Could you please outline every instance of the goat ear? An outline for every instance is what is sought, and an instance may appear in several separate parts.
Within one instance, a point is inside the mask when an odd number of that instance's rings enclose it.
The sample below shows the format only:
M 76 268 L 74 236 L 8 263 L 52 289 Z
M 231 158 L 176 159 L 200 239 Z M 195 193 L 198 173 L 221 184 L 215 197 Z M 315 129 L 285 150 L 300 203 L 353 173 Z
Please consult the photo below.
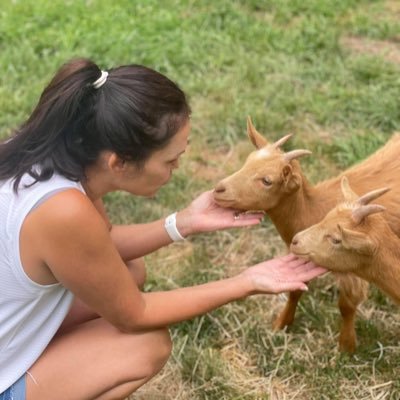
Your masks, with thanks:
M 375 245 L 369 237 L 364 233 L 357 231 L 341 227 L 338 223 L 338 227 L 342 237 L 342 243 L 344 248 L 354 251 L 360 254 L 367 255 L 372 255 L 375 250 Z
M 248 116 L 247 119 L 247 133 L 249 138 L 256 148 L 259 149 L 266 146 L 268 142 L 255 128 L 252 123 L 250 116 Z
M 292 174 L 292 169 L 291 165 L 288 164 L 284 166 L 282 170 L 282 176 L 285 181 L 289 176 L 290 178 L 291 172 Z
M 282 179 L 285 186 L 285 192 L 287 193 L 291 193 L 297 190 L 300 186 L 301 182 L 301 178 L 299 174 L 293 172 L 292 165 L 288 164 L 283 167 L 282 172 Z
M 343 176 L 341 180 L 341 189 L 345 200 L 351 202 L 352 202 L 358 198 L 358 196 L 351 188 L 347 177 L 345 176 Z

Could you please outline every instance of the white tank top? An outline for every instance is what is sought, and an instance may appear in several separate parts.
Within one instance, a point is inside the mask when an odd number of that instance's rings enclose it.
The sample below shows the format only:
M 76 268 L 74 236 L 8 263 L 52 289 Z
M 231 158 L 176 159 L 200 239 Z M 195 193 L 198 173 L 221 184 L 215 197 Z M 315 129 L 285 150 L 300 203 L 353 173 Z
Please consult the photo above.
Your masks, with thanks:
M 25 273 L 20 259 L 19 238 L 21 227 L 25 218 L 32 209 L 53 194 L 63 190 L 74 188 L 84 192 L 80 183 L 71 181 L 59 175 L 55 175 L 48 181 L 35 183 L 32 187 L 24 188 L 25 184 L 33 181 L 29 175 L 25 175 L 22 180 L 17 194 L 13 191 L 13 180 L 0 181 L 0 394 L 15 382 L 26 372 L 42 353 L 53 337 L 69 311 L 74 295 L 60 284 L 41 285 L 31 280 Z

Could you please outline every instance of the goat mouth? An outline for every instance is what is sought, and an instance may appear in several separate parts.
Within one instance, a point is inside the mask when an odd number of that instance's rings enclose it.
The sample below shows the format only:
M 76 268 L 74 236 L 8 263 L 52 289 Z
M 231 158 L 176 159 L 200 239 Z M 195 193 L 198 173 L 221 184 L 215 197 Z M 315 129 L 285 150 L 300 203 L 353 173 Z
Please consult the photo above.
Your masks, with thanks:
M 293 254 L 300 258 L 308 260 L 310 259 L 310 253 L 308 252 L 309 253 L 304 253 L 298 252 L 294 250 L 291 250 Z
M 214 194 L 214 200 L 219 206 L 227 208 L 228 207 L 233 207 L 235 203 L 235 200 L 231 199 L 229 199 L 219 198 L 218 195 Z

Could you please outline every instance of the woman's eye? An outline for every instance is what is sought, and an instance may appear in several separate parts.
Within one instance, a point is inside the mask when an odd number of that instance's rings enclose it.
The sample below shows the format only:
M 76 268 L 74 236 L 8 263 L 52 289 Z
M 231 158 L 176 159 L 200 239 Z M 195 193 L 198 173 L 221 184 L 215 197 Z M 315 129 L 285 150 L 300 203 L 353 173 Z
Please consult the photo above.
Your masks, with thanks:
M 263 177 L 261 180 L 263 184 L 263 185 L 268 187 L 272 185 L 272 181 L 268 178 L 267 177 Z

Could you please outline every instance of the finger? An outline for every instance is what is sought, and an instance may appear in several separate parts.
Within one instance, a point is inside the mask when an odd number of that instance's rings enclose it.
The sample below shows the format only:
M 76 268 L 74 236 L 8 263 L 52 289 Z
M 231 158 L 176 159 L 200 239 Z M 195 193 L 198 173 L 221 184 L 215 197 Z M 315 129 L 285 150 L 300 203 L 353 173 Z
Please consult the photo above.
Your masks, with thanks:
M 256 225 L 260 223 L 261 221 L 261 219 L 255 218 L 250 219 L 250 218 L 245 220 L 244 219 L 236 220 L 234 221 L 233 226 L 236 227 L 242 227 Z
M 289 268 L 292 269 L 296 269 L 300 266 L 305 265 L 309 262 L 308 261 L 303 259 L 297 258 L 294 259 L 287 263 Z
M 305 269 L 309 271 L 313 271 L 323 273 L 329 272 L 329 270 L 322 266 L 316 264 L 311 261 L 310 261 L 305 264 Z
M 264 216 L 264 214 L 262 213 L 250 213 L 240 212 L 239 210 L 229 209 L 229 212 L 232 213 L 233 219 L 236 221 L 243 221 L 255 219 L 261 220 Z
M 265 216 L 265 214 L 260 212 L 255 212 L 253 213 L 239 213 L 238 216 L 239 218 L 237 219 L 250 219 L 254 218 L 261 219 Z
M 280 257 L 279 258 L 279 259 L 285 262 L 289 262 L 293 260 L 297 259 L 299 258 L 292 253 L 290 253 L 284 256 Z
M 281 270 L 284 275 L 288 277 L 288 280 L 293 281 L 298 280 L 307 281 L 312 279 L 317 276 L 321 275 L 329 271 L 323 267 L 318 266 L 311 262 L 304 263 L 306 264 L 295 266 L 297 267 L 293 268 L 288 267 L 285 271 L 285 269 Z
M 317 267 L 313 268 L 300 274 L 298 274 L 297 279 L 304 281 L 302 282 L 307 282 L 311 280 L 328 272 L 329 271 L 322 267 Z
M 297 273 L 305 272 L 313 269 L 318 267 L 313 262 L 309 261 L 308 261 L 303 264 L 301 264 L 294 268 L 294 271 Z
M 298 281 L 287 282 L 285 281 L 286 282 L 281 282 L 276 288 L 276 293 L 288 292 L 293 291 L 299 290 L 304 291 L 308 291 L 308 287 L 304 282 Z

